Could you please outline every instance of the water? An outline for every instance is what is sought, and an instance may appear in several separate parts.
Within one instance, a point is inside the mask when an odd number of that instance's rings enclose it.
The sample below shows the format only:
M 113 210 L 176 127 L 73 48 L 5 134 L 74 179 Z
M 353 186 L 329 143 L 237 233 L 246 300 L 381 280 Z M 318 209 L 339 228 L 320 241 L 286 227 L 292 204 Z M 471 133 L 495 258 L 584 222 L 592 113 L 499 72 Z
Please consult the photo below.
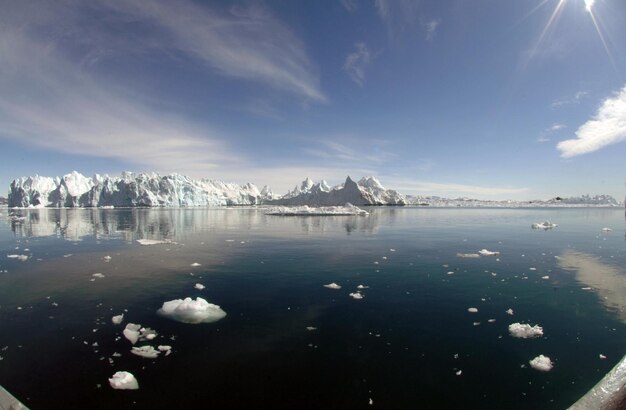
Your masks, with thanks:
M 148 209 L 15 211 L 26 219 L 12 222 L 4 207 L 0 223 L 0 383 L 33 409 L 70 408 L 324 408 L 370 408 L 370 398 L 375 408 L 566 408 L 590 388 L 625 355 L 626 325 L 626 250 L 623 209 L 469 209 L 373 208 L 369 217 L 292 217 L 266 216 L 261 209 Z M 186 297 L 202 297 L 222 307 L 228 315 L 217 323 L 193 325 L 171 321 L 154 313 L 164 301 Z M 139 323 L 160 333 L 153 344 L 172 344 L 173 354 L 153 360 L 132 356 L 129 342 L 119 335 L 127 322 Z M 107 379 L 120 369 L 132 372 L 141 385 L 138 391 L 111 390 Z M 541 325 L 545 336 L 538 339 L 515 339 L 508 334 L 508 325 L 515 322 Z M 541 354 L 551 357 L 554 369 L 546 373 L 531 369 L 527 361 Z M 456 253 L 473 253 L 484 248 L 502 253 L 498 256 L 464 259 Z M 549 231 L 531 230 L 530 224 L 548 219 L 560 225 Z M 134 241 L 141 238 L 172 240 L 170 244 L 140 246 Z M 368 286 L 361 301 L 348 296 L 360 284 Z M 110 317 L 125 312 L 124 326 L 113 326 Z M 28 254 L 26 262 L 5 257 L 11 254 Z M 322 287 L 332 281 L 343 286 L 339 291 Z M 193 289 L 196 282 L 207 286 L 203 291 Z M 603 234 L 603 226 L 614 230 Z

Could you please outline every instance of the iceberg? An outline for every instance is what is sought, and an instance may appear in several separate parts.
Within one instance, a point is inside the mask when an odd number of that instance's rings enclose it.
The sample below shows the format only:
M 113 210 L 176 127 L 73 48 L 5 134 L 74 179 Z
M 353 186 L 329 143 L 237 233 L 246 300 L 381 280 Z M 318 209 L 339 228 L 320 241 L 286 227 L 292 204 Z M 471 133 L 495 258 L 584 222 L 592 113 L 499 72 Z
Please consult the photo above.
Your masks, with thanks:
M 138 382 L 133 374 L 129 372 L 125 371 L 117 371 L 112 377 L 108 379 L 111 387 L 114 389 L 127 390 L 135 390 L 139 388 Z
M 354 299 L 359 300 L 364 298 L 364 295 L 359 292 L 354 292 L 356 293 L 351 293 L 348 295 Z
M 154 349 L 154 347 L 149 345 L 144 345 L 146 346 L 136 347 L 132 347 L 131 349 L 131 353 L 142 357 L 147 358 L 153 359 L 158 357 L 158 356 L 161 352 L 158 350 Z
M 188 297 L 184 299 L 177 299 L 170 301 L 164 302 L 162 306 L 157 312 L 161 316 L 177 321 L 190 324 L 209 323 L 215 322 L 225 317 L 226 313 L 220 306 L 209 303 L 203 298 L 197 297 L 195 301 Z
M 493 256 L 498 255 L 501 253 L 497 251 L 490 251 L 486 249 L 481 249 L 483 250 L 478 251 L 478 254 L 482 256 Z
M 324 285 L 323 286 L 327 288 L 337 290 L 341 289 L 341 286 L 333 282 L 333 283 L 328 284 Z
M 531 367 L 537 370 L 545 372 L 549 371 L 553 368 L 553 364 L 549 357 L 547 357 L 543 355 L 540 355 L 529 361 L 529 363 Z
M 545 221 L 543 222 L 538 223 L 534 223 L 530 226 L 534 229 L 541 229 L 545 230 L 554 228 L 558 226 L 558 225 L 549 221 Z
M 198 290 L 202 290 L 205 289 L 205 286 L 199 283 L 196 283 L 194 286 L 194 288 Z
M 325 215 L 336 216 L 353 215 L 366 216 L 370 214 L 366 211 L 361 209 L 349 203 L 344 204 L 346 205 L 340 206 L 316 207 L 314 206 L 310 207 L 306 205 L 302 206 L 297 206 L 291 207 L 287 206 L 270 208 L 265 214 L 268 215 L 291 216 L 327 216 Z
M 141 325 L 138 324 L 128 323 L 123 331 L 123 336 L 127 339 L 133 344 L 137 343 L 138 339 L 139 341 Z
M 120 314 L 112 317 L 112 323 L 116 325 L 118 325 L 122 323 L 123 322 L 124 314 Z
M 473 313 L 477 313 L 478 311 L 478 309 L 474 307 L 471 307 L 467 309 L 468 312 Z
M 538 337 L 543 336 L 543 328 L 537 325 L 531 326 L 528 324 L 514 323 L 509 325 L 508 329 L 511 336 L 518 338 L 534 338 Z

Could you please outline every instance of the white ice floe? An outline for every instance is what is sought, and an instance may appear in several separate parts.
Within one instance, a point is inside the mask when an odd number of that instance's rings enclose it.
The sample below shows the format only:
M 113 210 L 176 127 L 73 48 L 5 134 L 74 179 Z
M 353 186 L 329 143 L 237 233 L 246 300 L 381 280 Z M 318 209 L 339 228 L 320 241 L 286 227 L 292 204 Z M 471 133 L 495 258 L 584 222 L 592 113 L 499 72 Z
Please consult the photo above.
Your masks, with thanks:
M 307 326 L 306 329 L 308 331 L 312 331 L 317 330 L 317 327 L 311 326 Z
M 370 287 L 365 285 L 360 284 L 360 285 L 357 286 L 357 289 L 367 289 Z
M 611 228 L 605 227 L 601 229 L 603 230 L 601 231 L 606 232 L 611 232 L 612 230 Z
M 599 354 L 599 358 L 603 360 L 607 358 L 605 355 L 601 354 Z
M 456 373 L 457 376 L 461 376 L 462 374 L 462 370 L 458 370 Z
M 15 254 L 14 254 L 7 255 L 7 258 L 12 259 L 16 259 L 20 261 L 25 261 L 29 258 L 27 255 Z
M 543 229 L 545 230 L 554 228 L 558 226 L 558 225 L 549 221 L 545 221 L 543 222 L 538 223 L 534 223 L 530 226 L 534 229 Z
M 153 346 L 149 345 L 144 345 L 146 346 L 136 347 L 132 347 L 130 352 L 141 357 L 153 359 L 158 357 L 158 356 L 161 352 L 155 349 L 154 348 Z
M 354 299 L 355 299 L 359 300 L 364 298 L 364 295 L 359 292 L 354 292 L 356 293 L 350 293 L 349 296 L 350 296 Z
M 540 278 L 544 280 L 548 280 L 551 278 L 547 275 L 543 276 Z
M 482 256 L 493 256 L 498 255 L 501 253 L 498 251 L 490 251 L 486 249 L 480 249 L 482 250 L 478 251 L 478 254 Z
M 104 274 L 100 273 L 95 273 L 91 275 L 93 276 L 91 277 L 98 278 L 104 278 L 105 276 Z
M 514 313 L 513 309 L 510 308 L 505 311 L 508 315 L 514 315 Z
M 226 316 L 226 312 L 217 305 L 209 303 L 203 298 L 197 297 L 195 301 L 188 297 L 184 299 L 177 299 L 170 301 L 164 302 L 162 306 L 157 312 L 160 315 L 170 319 L 184 323 L 192 324 L 205 323 L 210 323 L 218 321 Z
M 309 216 L 313 215 L 317 216 L 336 215 L 351 215 L 368 216 L 368 212 L 347 202 L 344 206 L 333 206 L 319 207 L 303 205 L 305 206 L 285 206 L 270 208 L 266 213 L 266 215 L 295 216 Z
M 141 325 L 132 323 L 128 323 L 123 331 L 123 336 L 127 339 L 133 344 L 137 343 L 138 339 L 139 341 Z
M 111 320 L 112 320 L 112 323 L 118 325 L 122 323 L 123 322 L 124 314 L 120 314 L 120 315 L 113 316 Z
M 197 267 L 201 266 L 201 264 L 196 262 L 193 263 L 189 266 L 193 267 Z
M 159 345 L 157 348 L 158 350 L 162 352 L 166 352 L 166 355 L 168 355 L 167 351 L 168 352 L 171 352 L 172 346 L 168 345 Z
M 196 283 L 194 286 L 194 288 L 198 290 L 202 290 L 205 289 L 205 286 L 199 283 Z
M 333 282 L 333 283 L 328 284 L 324 285 L 323 286 L 330 289 L 334 289 L 336 290 L 341 289 L 341 286 Z
M 113 389 L 130 390 L 135 390 L 139 388 L 138 382 L 132 373 L 125 371 L 117 371 L 112 377 L 108 379 L 110 384 Z
M 543 328 L 537 325 L 533 326 L 528 324 L 514 323 L 509 325 L 508 329 L 511 336 L 518 338 L 534 338 L 538 337 L 543 336 Z
M 476 253 L 457 253 L 456 256 L 460 258 L 479 258 L 480 256 L 480 254 Z
M 112 257 L 108 255 L 106 256 L 104 256 L 103 259 L 105 262 L 110 262 L 112 259 Z
M 529 361 L 529 363 L 531 367 L 537 370 L 546 372 L 551 370 L 553 368 L 553 364 L 549 357 L 547 357 L 543 355 L 540 355 Z
M 137 239 L 136 242 L 143 246 L 155 245 L 160 244 L 170 244 L 173 243 L 169 240 L 165 240 L 145 239 Z
M 467 309 L 468 312 L 473 313 L 477 313 L 478 311 L 478 309 L 474 307 L 471 307 Z

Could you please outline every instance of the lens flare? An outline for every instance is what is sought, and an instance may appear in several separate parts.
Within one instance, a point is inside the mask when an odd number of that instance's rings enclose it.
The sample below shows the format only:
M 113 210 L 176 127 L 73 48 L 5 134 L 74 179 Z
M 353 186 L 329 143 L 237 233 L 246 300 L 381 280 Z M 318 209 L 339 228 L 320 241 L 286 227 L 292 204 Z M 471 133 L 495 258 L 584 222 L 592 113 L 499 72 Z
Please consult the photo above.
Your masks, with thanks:
M 593 6 L 595 2 L 595 0 L 584 0 L 585 6 L 586 11 L 591 12 Z

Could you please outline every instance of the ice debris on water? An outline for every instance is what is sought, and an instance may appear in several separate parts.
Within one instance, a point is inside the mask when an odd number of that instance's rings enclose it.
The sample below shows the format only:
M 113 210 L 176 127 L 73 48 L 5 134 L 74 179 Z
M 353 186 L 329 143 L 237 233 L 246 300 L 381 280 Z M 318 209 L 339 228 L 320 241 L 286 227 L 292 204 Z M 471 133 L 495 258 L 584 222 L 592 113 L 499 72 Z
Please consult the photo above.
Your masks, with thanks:
M 508 315 L 514 315 L 514 313 L 513 309 L 510 308 L 505 311 Z
M 479 258 L 480 256 L 480 254 L 476 253 L 457 253 L 456 256 L 460 258 Z
M 364 298 L 364 295 L 359 292 L 354 292 L 356 293 L 350 293 L 349 296 L 350 296 L 354 299 L 359 300 Z
M 105 262 L 110 262 L 112 259 L 112 257 L 108 255 L 106 256 L 104 256 L 103 259 Z
M 605 227 L 601 229 L 603 230 L 601 231 L 606 232 L 611 232 L 612 230 L 611 228 Z
M 370 287 L 365 285 L 360 284 L 360 285 L 357 286 L 357 289 L 367 289 Z
M 474 307 L 471 307 L 467 309 L 468 312 L 473 313 L 477 313 L 478 311 L 478 309 Z
M 132 347 L 130 352 L 141 357 L 153 359 L 158 357 L 158 356 L 161 352 L 155 349 L 154 348 L 153 346 L 149 345 L 143 345 L 145 346 L 137 347 Z
M 543 336 L 543 328 L 537 325 L 533 326 L 528 324 L 514 323 L 509 325 L 508 329 L 511 336 L 518 338 L 534 338 L 538 337 Z
M 143 246 L 147 246 L 161 244 L 170 244 L 173 243 L 169 240 L 165 240 L 145 239 L 137 239 L 136 242 Z
M 205 286 L 199 283 L 196 283 L 194 286 L 194 288 L 198 290 L 202 290 L 205 289 Z
M 531 367 L 537 370 L 546 372 L 551 370 L 553 368 L 553 364 L 549 357 L 542 355 L 540 355 L 529 361 L 529 363 Z
M 100 273 L 95 273 L 91 275 L 93 276 L 91 277 L 98 278 L 104 278 L 105 276 L 104 274 Z
M 478 254 L 482 256 L 493 256 L 498 255 L 501 253 L 498 251 L 490 251 L 486 249 L 480 249 L 482 250 L 478 251 Z
M 543 229 L 545 230 L 554 228 L 558 226 L 558 225 L 549 221 L 543 221 L 545 222 L 534 223 L 530 226 L 534 229 Z
M 137 341 L 146 340 L 152 340 L 157 336 L 157 332 L 152 329 L 142 327 L 140 324 L 128 323 L 123 331 L 123 335 L 133 344 L 137 344 Z
M 7 258 L 12 259 L 16 259 L 20 261 L 25 261 L 29 258 L 27 255 L 15 254 L 14 254 L 7 255 Z
M 120 315 L 113 316 L 112 319 L 111 318 L 113 324 L 118 325 L 122 323 L 123 322 L 124 314 L 120 314 Z
M 217 305 L 209 303 L 204 299 L 199 297 L 194 300 L 188 297 L 184 299 L 177 299 L 165 302 L 157 312 L 160 315 L 170 319 L 184 323 L 193 324 L 206 323 L 210 323 L 218 321 L 226 316 L 226 312 Z
M 334 282 L 329 284 L 323 285 L 323 286 L 330 289 L 334 289 L 336 290 L 341 289 L 341 286 Z
M 201 264 L 196 262 L 193 263 L 189 266 L 193 267 L 197 267 L 201 266 Z
M 129 372 L 125 371 L 117 371 L 112 377 L 108 379 L 111 387 L 114 389 L 129 390 L 135 390 L 139 388 L 138 382 L 133 374 Z

